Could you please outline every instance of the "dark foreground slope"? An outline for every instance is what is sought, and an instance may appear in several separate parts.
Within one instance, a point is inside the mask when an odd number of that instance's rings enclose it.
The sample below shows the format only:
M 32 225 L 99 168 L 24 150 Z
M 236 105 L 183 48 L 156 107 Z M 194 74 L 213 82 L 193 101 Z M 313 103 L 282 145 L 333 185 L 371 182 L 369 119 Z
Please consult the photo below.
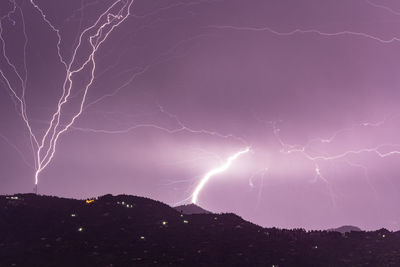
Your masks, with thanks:
M 343 235 L 337 232 L 307 232 L 300 230 L 265 229 L 248 222 L 233 214 L 202 214 L 184 215 L 165 204 L 144 198 L 124 195 L 115 196 L 107 195 L 87 204 L 85 201 L 27 194 L 18 195 L 18 199 L 8 197 L 0 197 L 0 266 L 136 266 L 140 265 L 177 266 L 341 266 L 400 266 L 400 234 L 381 230 L 373 232 L 352 232 Z

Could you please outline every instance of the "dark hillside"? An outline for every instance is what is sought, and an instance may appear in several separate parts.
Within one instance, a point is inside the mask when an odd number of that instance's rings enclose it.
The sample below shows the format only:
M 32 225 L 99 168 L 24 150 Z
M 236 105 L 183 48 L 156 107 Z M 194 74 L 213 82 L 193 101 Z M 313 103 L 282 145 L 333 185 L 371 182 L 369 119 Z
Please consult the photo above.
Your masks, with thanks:
M 201 214 L 185 215 L 162 203 L 145 198 L 125 195 L 114 196 L 108 195 L 99 198 L 90 203 L 85 201 L 29 194 L 0 197 L 0 266 L 146 266 L 151 265 L 168 266 L 324 266 L 400 266 L 400 233 L 383 230 L 371 232 L 353 232 L 342 234 L 337 232 L 317 231 L 307 232 L 301 229 L 289 230 L 263 228 L 243 220 L 235 214 Z

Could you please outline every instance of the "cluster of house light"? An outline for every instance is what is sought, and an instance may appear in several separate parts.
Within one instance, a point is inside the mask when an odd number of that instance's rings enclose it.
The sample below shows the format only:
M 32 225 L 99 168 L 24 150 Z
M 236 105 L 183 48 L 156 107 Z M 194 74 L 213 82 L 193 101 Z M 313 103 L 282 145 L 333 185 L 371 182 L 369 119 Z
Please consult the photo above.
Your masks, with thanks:
M 133 205 L 127 203 L 123 201 L 121 202 L 117 202 L 117 204 L 121 205 L 127 208 L 133 208 Z M 86 200 L 86 203 L 89 204 L 94 202 L 94 200 L 92 199 L 88 200 Z M 165 226 L 169 223 L 166 221 L 162 221 L 162 225 Z M 78 232 L 82 232 L 84 228 L 80 227 L 78 228 Z M 183 220 L 183 223 L 187 224 L 190 222 L 187 220 Z M 73 214 L 72 212 L 71 217 L 75 217 L 77 216 L 74 212 Z M 140 236 L 141 241 L 142 240 L 145 240 L 145 238 L 144 236 Z M 17 199 L 18 199 L 18 197 L 14 198 Z M 182 213 L 181 216 L 182 217 L 183 217 Z M 13 197 L 12 199 L 14 199 Z
M 127 208 L 133 208 L 133 206 L 134 205 L 123 202 L 118 202 L 116 203 L 126 207 Z

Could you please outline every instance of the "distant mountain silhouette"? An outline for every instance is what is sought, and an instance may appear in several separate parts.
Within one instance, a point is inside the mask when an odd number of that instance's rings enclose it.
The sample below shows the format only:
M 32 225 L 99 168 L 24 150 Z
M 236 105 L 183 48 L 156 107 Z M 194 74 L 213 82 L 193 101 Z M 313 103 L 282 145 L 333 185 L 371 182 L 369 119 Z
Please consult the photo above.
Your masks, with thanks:
M 362 231 L 359 227 L 348 225 L 344 225 L 346 226 L 342 226 L 337 228 L 328 229 L 327 231 L 333 231 L 343 233 L 347 233 L 353 231 L 358 232 Z
M 189 215 L 194 214 L 211 214 L 212 212 L 206 210 L 197 205 L 192 203 L 192 204 L 181 205 L 173 208 L 181 213 Z
M 178 266 L 400 266 L 400 232 L 390 232 L 385 229 L 368 232 L 351 232 L 343 234 L 337 232 L 319 231 L 306 231 L 302 229 L 289 230 L 273 228 L 263 228 L 246 221 L 234 214 L 214 214 L 210 213 L 186 215 L 163 203 L 146 198 L 126 195 L 107 195 L 87 201 L 29 194 L 20 194 L 12 196 L 0 196 L 0 266 L 59 266 Z

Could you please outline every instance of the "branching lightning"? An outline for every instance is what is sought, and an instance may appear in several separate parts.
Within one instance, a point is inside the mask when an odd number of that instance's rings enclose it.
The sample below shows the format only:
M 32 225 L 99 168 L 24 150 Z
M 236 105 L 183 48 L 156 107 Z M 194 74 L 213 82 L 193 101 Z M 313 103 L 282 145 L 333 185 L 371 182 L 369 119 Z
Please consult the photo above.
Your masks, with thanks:
M 188 126 L 183 122 L 175 115 L 168 112 L 163 107 L 159 105 L 159 112 L 176 122 L 177 127 L 164 127 L 157 124 L 151 123 L 146 123 L 136 124 L 126 128 L 120 129 L 114 129 L 110 130 L 104 129 L 98 129 L 78 127 L 72 126 L 71 129 L 76 131 L 97 133 L 110 134 L 121 134 L 130 132 L 137 129 L 144 128 L 150 128 L 165 132 L 169 134 L 176 134 L 182 132 L 205 135 L 226 139 L 231 139 L 241 143 L 243 145 L 248 145 L 247 141 L 243 137 L 237 136 L 231 133 L 224 134 L 216 131 L 212 131 L 205 129 L 195 129 Z
M 34 0 L 30 0 L 31 4 L 51 30 L 57 35 L 57 51 L 59 60 L 65 69 L 65 78 L 62 87 L 62 93 L 58 101 L 57 110 L 52 114 L 47 129 L 42 137 L 38 137 L 33 131 L 30 120 L 27 113 L 27 108 L 25 98 L 27 80 L 26 61 L 26 46 L 28 42 L 28 38 L 25 29 L 25 23 L 22 11 L 15 1 L 10 1 L 13 5 L 13 9 L 5 16 L 0 19 L 0 39 L 2 47 L 2 55 L 6 62 L 10 72 L 17 77 L 19 81 L 19 85 L 13 85 L 11 78 L 4 69 L 0 69 L 0 75 L 13 97 L 19 105 L 19 112 L 28 130 L 34 154 L 35 170 L 35 185 L 37 189 L 40 173 L 48 166 L 54 157 L 56 150 L 57 143 L 61 135 L 67 131 L 75 122 L 82 113 L 86 99 L 88 91 L 94 81 L 96 66 L 95 55 L 102 43 L 106 41 L 111 32 L 127 19 L 130 15 L 130 10 L 134 0 L 119 0 L 115 1 L 102 13 L 98 17 L 94 23 L 83 30 L 79 35 L 77 43 L 72 53 L 72 57 L 68 60 L 63 57 L 61 51 L 62 36 L 59 31 L 47 17 L 44 11 Z M 16 66 L 10 59 L 7 54 L 7 45 L 4 37 L 3 26 L 5 19 L 9 19 L 18 10 L 20 11 L 25 41 L 23 56 L 24 68 L 23 72 L 19 71 Z M 84 86 L 82 95 L 79 101 L 79 109 L 70 117 L 64 125 L 60 123 L 65 116 L 63 112 L 65 105 L 71 101 L 72 90 L 74 86 L 74 76 L 82 73 L 89 73 L 90 79 Z M 89 45 L 90 49 L 88 53 L 84 56 L 83 62 L 79 61 L 83 58 L 78 57 L 84 45 Z M 20 93 L 17 91 L 20 87 Z
M 354 163 L 348 158 L 351 156 L 367 153 L 372 153 L 381 158 L 385 158 L 391 156 L 400 155 L 400 144 L 383 143 L 375 146 L 358 149 L 352 149 L 346 150 L 341 153 L 328 155 L 324 154 L 324 155 L 319 154 L 315 155 L 310 154 L 309 149 L 317 142 L 329 144 L 339 137 L 341 133 L 352 130 L 356 127 L 381 127 L 388 119 L 386 116 L 385 119 L 379 122 L 374 123 L 372 122 L 366 122 L 354 125 L 350 128 L 341 129 L 335 132 L 328 138 L 319 138 L 311 139 L 306 145 L 296 144 L 288 144 L 283 141 L 280 135 L 280 130 L 275 123 L 272 123 L 273 133 L 281 148 L 280 153 L 287 155 L 297 153 L 313 163 L 315 167 L 314 169 L 315 177 L 326 183 L 333 205 L 335 205 L 334 194 L 329 182 L 327 178 L 322 173 L 320 165 L 321 162 L 334 162 L 338 160 L 342 160 L 350 166 L 361 168 L 363 171 L 367 182 L 376 196 L 376 191 L 369 180 L 367 167 L 359 163 Z M 392 119 L 398 117 L 393 115 Z

